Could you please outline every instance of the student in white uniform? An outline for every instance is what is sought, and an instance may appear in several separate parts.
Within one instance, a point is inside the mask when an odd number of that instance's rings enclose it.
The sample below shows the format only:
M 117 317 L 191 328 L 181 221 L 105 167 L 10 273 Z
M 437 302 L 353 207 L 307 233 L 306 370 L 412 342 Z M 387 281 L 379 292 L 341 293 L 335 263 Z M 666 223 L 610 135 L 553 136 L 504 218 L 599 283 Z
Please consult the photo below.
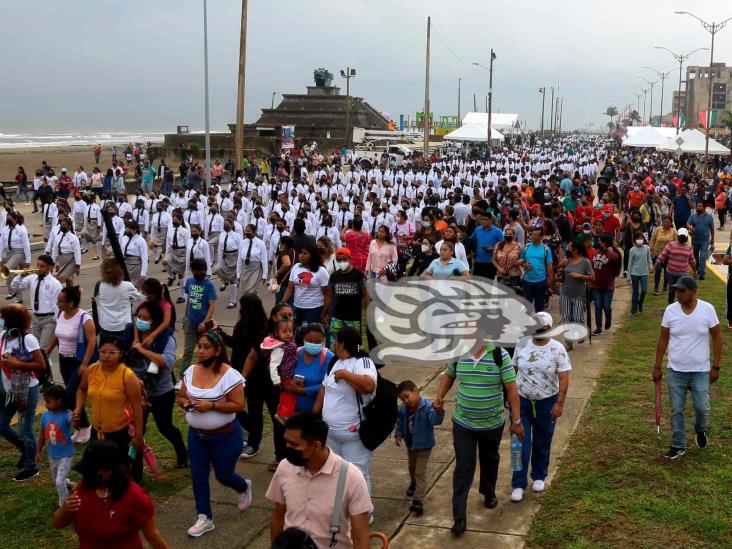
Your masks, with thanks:
M 156 211 L 151 218 L 148 232 L 149 236 L 148 240 L 150 250 L 153 252 L 155 264 L 159 263 L 162 257 L 166 252 L 166 245 L 167 235 L 172 224 L 172 217 L 165 209 L 165 201 L 159 201 L 156 205 Z
M 224 221 L 224 230 L 220 237 L 216 266 L 215 271 L 221 281 L 220 292 L 225 291 L 228 285 L 232 284 L 231 293 L 231 298 L 227 308 L 236 308 L 236 303 L 238 290 L 237 275 L 237 269 L 238 259 L 242 245 L 242 237 L 234 230 L 234 221 L 229 218 Z
M 185 275 L 187 263 L 186 254 L 187 245 L 190 238 L 189 230 L 183 224 L 183 217 L 180 210 L 175 210 L 171 216 L 171 226 L 166 237 L 166 254 L 162 264 L 166 269 L 168 278 L 167 285 L 171 287 L 176 277 L 179 279 L 179 283 L 181 287 L 181 293 L 183 286 L 183 278 Z
M 22 223 L 23 219 L 22 215 L 14 211 L 7 212 L 6 220 L 7 224 L 0 232 L 0 267 L 4 266 L 11 270 L 26 269 L 29 267 L 31 260 L 30 244 L 27 231 L 25 227 Z M 12 289 L 12 283 L 16 277 L 11 275 L 7 280 L 8 294 L 5 299 L 12 299 L 16 296 L 17 292 Z
M 266 282 L 268 271 L 268 256 L 266 248 L 263 241 L 256 237 L 254 225 L 245 226 L 244 233 L 245 239 L 240 249 L 239 260 L 237 266 L 237 278 L 243 294 L 250 293 L 256 293 L 260 278 Z
M 140 234 L 140 227 L 135 220 L 129 220 L 126 225 L 123 236 L 120 240 L 120 245 L 129 277 L 130 283 L 131 281 L 138 289 L 146 277 L 148 265 L 148 249 L 145 241 Z
M 59 218 L 58 225 L 59 233 L 53 238 L 53 242 L 49 241 L 51 248 L 47 252 L 51 257 L 56 268 L 56 276 L 61 283 L 73 283 L 75 277 L 78 277 L 80 273 L 81 257 L 81 250 L 79 238 L 75 234 L 71 225 L 71 220 L 65 216 Z

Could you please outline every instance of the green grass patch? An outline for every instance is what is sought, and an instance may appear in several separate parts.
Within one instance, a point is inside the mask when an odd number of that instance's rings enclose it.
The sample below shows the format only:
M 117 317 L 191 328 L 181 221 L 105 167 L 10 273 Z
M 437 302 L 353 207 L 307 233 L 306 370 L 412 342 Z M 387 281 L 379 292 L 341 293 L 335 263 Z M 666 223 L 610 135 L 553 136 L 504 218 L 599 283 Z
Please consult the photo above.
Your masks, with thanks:
M 668 393 L 664 374 L 661 437 L 656 435 L 654 408 L 654 386 L 651 380 L 651 370 L 660 323 L 666 303 L 665 296 L 648 296 L 644 314 L 626 321 L 617 333 L 594 393 L 560 463 L 558 472 L 549 489 L 542 497 L 542 504 L 528 535 L 528 546 L 540 548 L 597 548 L 608 547 L 663 548 L 732 547 L 732 499 L 729 492 L 732 475 L 732 375 L 728 358 L 732 351 L 725 319 L 725 286 L 712 275 L 707 281 L 700 281 L 699 297 L 714 304 L 722 324 L 724 346 L 720 380 L 711 387 L 711 417 L 710 446 L 702 452 L 693 443 L 693 412 L 689 396 L 687 403 L 687 429 L 690 447 L 680 460 L 670 461 L 662 456 L 670 444 Z

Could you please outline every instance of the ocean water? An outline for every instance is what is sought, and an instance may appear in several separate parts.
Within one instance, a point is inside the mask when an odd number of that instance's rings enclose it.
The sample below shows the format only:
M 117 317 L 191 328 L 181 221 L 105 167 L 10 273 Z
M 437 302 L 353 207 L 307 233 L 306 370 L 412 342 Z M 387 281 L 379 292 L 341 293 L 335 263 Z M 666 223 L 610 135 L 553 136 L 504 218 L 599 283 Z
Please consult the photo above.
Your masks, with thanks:
M 144 144 L 149 141 L 153 143 L 163 143 L 165 132 L 152 132 L 148 133 L 136 132 L 98 132 L 76 133 L 42 134 L 0 133 L 0 149 L 58 147 L 77 145 L 86 145 L 90 147 L 94 144 L 107 145 L 115 144 L 140 143 Z

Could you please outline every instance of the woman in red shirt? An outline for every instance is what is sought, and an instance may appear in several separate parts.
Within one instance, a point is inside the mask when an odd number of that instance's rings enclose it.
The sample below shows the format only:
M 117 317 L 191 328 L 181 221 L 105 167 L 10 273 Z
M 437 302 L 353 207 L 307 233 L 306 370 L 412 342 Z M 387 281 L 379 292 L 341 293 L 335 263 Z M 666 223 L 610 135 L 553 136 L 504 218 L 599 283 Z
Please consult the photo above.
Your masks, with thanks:
M 368 256 L 371 239 L 369 232 L 363 229 L 363 218 L 359 216 L 355 216 L 352 222 L 352 229 L 347 230 L 344 235 L 344 240 L 345 246 L 351 251 L 351 264 L 363 272 L 365 272 L 366 264 Z
M 108 440 L 95 440 L 89 444 L 81 461 L 74 467 L 84 478 L 53 516 L 53 528 L 60 529 L 73 523 L 78 536 L 80 549 L 142 549 L 141 531 L 150 546 L 156 549 L 168 549 L 167 544 L 160 533 L 155 520 L 152 500 L 137 483 L 131 480 L 127 467 L 120 463 L 120 453 L 116 443 Z

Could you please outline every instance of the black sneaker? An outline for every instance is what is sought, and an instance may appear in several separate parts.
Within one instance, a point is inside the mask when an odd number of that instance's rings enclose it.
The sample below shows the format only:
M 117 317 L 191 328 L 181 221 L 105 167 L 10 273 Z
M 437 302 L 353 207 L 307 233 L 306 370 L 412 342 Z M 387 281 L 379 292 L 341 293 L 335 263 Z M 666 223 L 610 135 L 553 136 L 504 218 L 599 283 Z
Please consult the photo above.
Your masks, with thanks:
M 668 459 L 677 459 L 684 455 L 685 453 L 685 449 L 683 448 L 670 447 L 669 450 L 663 455 Z
M 23 468 L 24 458 L 24 457 L 22 454 L 16 463 L 16 469 L 20 470 L 21 469 Z
M 611 320 L 606 318 L 604 325 L 604 328 L 606 331 L 610 329 L 611 327 Z
M 697 432 L 695 437 L 697 446 L 701 449 L 705 449 L 708 445 L 708 438 L 706 432 Z
M 591 333 L 596 336 L 597 336 L 601 335 L 603 331 L 602 330 L 601 328 L 597 328 Z
M 167 286 L 170 288 L 173 284 L 174 283 L 174 279 L 172 278 L 168 278 L 167 282 Z
M 422 516 L 422 515 L 424 511 L 422 502 L 417 500 L 413 500 L 411 505 L 409 509 L 410 511 L 415 513 L 416 516 Z
M 36 467 L 35 469 L 29 469 L 23 470 L 18 473 L 13 477 L 13 481 L 18 482 L 22 482 L 30 479 L 39 475 L 39 471 Z
M 462 535 L 466 529 L 466 519 L 455 519 L 454 523 L 451 529 L 452 534 L 456 536 Z
M 410 483 L 410 484 L 406 492 L 406 494 L 408 497 L 412 497 L 414 495 L 416 488 L 415 483 Z

